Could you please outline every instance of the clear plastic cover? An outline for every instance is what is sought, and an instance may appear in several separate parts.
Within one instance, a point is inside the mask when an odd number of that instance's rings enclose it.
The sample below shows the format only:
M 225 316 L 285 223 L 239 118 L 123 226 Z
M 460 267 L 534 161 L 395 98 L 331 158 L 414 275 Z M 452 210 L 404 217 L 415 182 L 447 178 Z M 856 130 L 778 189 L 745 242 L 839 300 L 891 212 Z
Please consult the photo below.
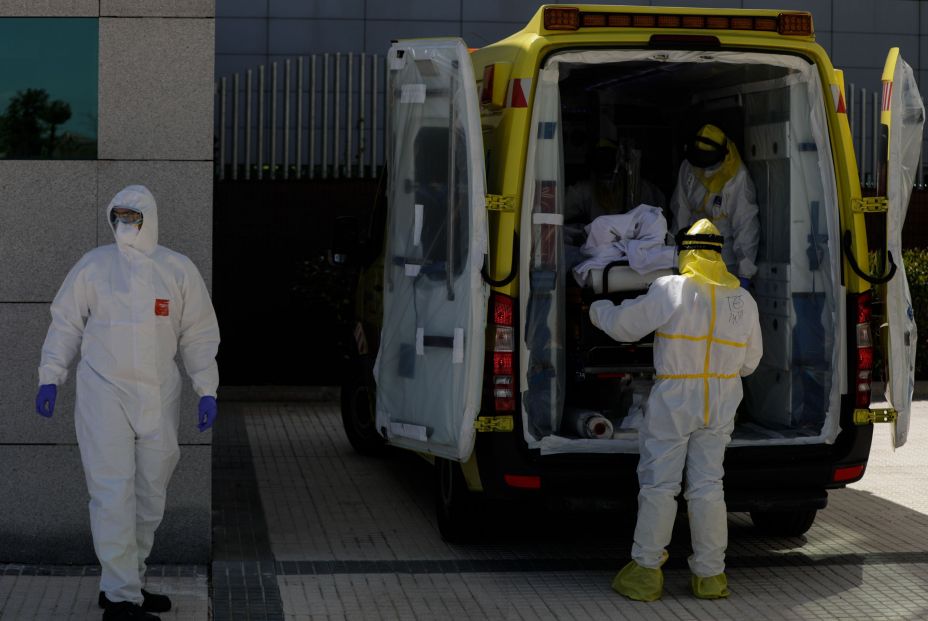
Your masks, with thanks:
M 911 67 L 899 57 L 894 71 L 890 109 L 891 117 L 889 152 L 890 164 L 887 173 L 887 196 L 889 204 L 887 234 L 887 248 L 899 268 L 896 274 L 886 285 L 887 314 L 890 343 L 889 376 L 886 398 L 897 411 L 898 415 L 895 427 L 894 446 L 899 447 L 906 442 L 914 383 L 914 368 L 917 338 L 911 295 L 902 261 L 901 232 L 917 170 L 922 141 L 925 110 Z
M 473 424 L 480 403 L 488 290 L 479 273 L 487 248 L 482 138 L 471 62 L 464 43 L 458 39 L 420 41 L 405 41 L 394 45 L 389 54 L 389 150 L 388 222 L 384 274 L 384 326 L 375 374 L 377 382 L 377 427 L 392 443 L 458 460 L 468 458 L 474 442 Z
M 526 418 L 526 436 L 531 446 L 532 439 L 547 436 L 555 429 L 564 406 L 565 324 L 563 313 L 566 271 L 564 258 L 563 223 L 562 153 L 558 70 L 540 70 L 536 90 L 524 192 L 528 205 L 524 210 L 522 231 L 531 231 L 529 252 L 523 252 L 521 288 L 522 314 L 525 319 L 523 360 L 526 360 L 522 400 Z
M 768 292 L 755 291 L 755 297 L 767 296 L 766 363 L 748 383 L 743 409 L 760 420 L 738 426 L 731 445 L 833 442 L 839 430 L 840 393 L 843 385 L 844 328 L 838 235 L 837 190 L 825 107 L 827 102 L 817 66 L 797 57 L 762 53 L 661 50 L 603 50 L 555 54 L 539 72 L 526 165 L 522 229 L 532 234 L 523 236 L 521 294 L 524 337 L 521 341 L 523 411 L 526 441 L 546 453 L 577 452 L 628 452 L 636 450 L 633 429 L 616 427 L 613 440 L 577 439 L 557 434 L 566 404 L 564 237 L 563 228 L 565 181 L 562 142 L 562 90 L 565 80 L 596 65 L 611 65 L 610 73 L 602 72 L 603 81 L 621 85 L 621 97 L 630 106 L 640 105 L 633 98 L 666 108 L 667 124 L 689 106 L 706 110 L 733 101 L 742 106 L 744 139 L 757 138 L 760 154 L 743 153 L 744 161 L 769 207 L 761 222 L 762 238 L 760 262 L 765 263 Z M 661 86 L 669 93 L 668 75 L 680 80 L 673 97 L 656 98 L 644 75 L 666 80 Z M 616 116 L 626 127 L 635 123 L 634 114 Z M 733 66 L 744 68 L 738 80 Z M 786 275 L 776 266 L 787 266 Z

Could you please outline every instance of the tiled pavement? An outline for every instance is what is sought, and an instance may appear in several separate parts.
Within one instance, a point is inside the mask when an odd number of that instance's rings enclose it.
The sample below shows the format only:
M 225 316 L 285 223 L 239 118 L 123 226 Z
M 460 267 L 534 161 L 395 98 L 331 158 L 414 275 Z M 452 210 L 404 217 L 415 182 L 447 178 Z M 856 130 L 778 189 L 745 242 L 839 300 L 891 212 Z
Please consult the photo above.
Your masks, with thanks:
M 729 577 L 734 595 L 728 601 L 702 602 L 690 596 L 685 559 L 688 541 L 684 518 L 674 535 L 663 600 L 649 604 L 630 603 L 609 590 L 610 579 L 628 557 L 634 518 L 611 515 L 490 515 L 485 519 L 495 534 L 488 544 L 453 546 L 441 541 L 434 522 L 429 464 L 407 453 L 367 459 L 353 453 L 341 429 L 336 402 L 226 403 L 214 440 L 214 561 L 211 567 L 155 567 L 148 586 L 172 595 L 176 608 L 163 619 L 622 619 L 928 619 L 928 401 L 917 402 L 908 446 L 893 454 L 886 426 L 878 426 L 868 473 L 860 484 L 831 494 L 829 503 L 805 538 L 758 537 L 745 514 L 730 515 Z M 0 619 L 99 619 L 95 603 L 98 568 L 0 566 Z
M 102 615 L 97 603 L 99 584 L 99 567 L 39 567 L 8 565 L 0 565 L 0 620 L 68 621 L 99 620 Z M 154 566 L 149 568 L 147 586 L 149 590 L 170 595 L 174 609 L 161 617 L 166 621 L 200 621 L 208 618 L 209 601 L 207 596 L 208 578 L 206 566 Z
M 499 532 L 489 545 L 454 546 L 440 541 L 433 515 L 429 465 L 407 454 L 374 459 L 355 456 L 344 438 L 336 405 L 252 405 L 247 425 L 271 542 L 278 564 L 280 593 L 288 619 L 855 619 L 928 619 L 928 402 L 918 402 L 908 445 L 893 455 L 886 426 L 877 427 L 869 470 L 863 482 L 831 494 L 829 503 L 805 538 L 774 538 L 757 536 L 746 514 L 730 515 L 729 576 L 734 594 L 727 602 L 702 602 L 691 597 L 685 560 L 688 543 L 685 519 L 678 520 L 662 601 L 650 604 L 629 603 L 611 591 L 609 584 L 616 570 L 627 561 L 634 521 L 617 516 L 526 515 L 510 524 L 493 523 L 513 516 L 488 516 L 488 527 Z M 587 534 L 598 532 L 595 543 Z

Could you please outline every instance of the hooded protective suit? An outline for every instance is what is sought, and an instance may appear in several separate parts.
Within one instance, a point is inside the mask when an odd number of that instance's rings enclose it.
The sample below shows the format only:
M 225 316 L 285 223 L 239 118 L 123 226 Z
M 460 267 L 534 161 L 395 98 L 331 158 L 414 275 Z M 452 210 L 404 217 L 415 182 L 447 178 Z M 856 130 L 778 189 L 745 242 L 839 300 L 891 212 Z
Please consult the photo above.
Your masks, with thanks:
M 686 499 L 689 511 L 693 550 L 689 565 L 696 578 L 716 577 L 724 572 L 724 554 L 727 543 L 727 517 L 722 484 L 724 452 L 734 426 L 734 418 L 742 396 L 741 377 L 750 374 L 758 365 L 763 351 L 757 306 L 750 294 L 738 286 L 738 280 L 726 270 L 719 253 L 721 239 L 712 223 L 703 218 L 690 228 L 679 257 L 680 274 L 656 279 L 646 294 L 617 306 L 606 300 L 595 301 L 589 310 L 592 323 L 618 341 L 634 342 L 655 330 L 654 361 L 657 377 L 648 401 L 644 422 L 639 431 L 639 508 L 632 555 L 636 567 L 626 568 L 616 580 L 646 581 L 650 586 L 620 584 L 616 589 L 634 599 L 655 599 L 660 596 L 659 568 L 666 556 L 665 547 L 670 541 L 683 469 L 687 471 Z M 652 597 L 636 597 L 643 591 Z
M 736 276 L 749 279 L 758 272 L 755 264 L 759 240 L 759 224 L 755 188 L 733 142 L 718 128 L 712 125 L 706 125 L 698 131 L 695 145 L 689 145 L 688 158 L 680 166 L 677 183 L 670 202 L 671 211 L 674 217 L 673 232 L 688 227 L 702 217 L 712 221 L 726 241 L 722 251 L 722 257 L 729 271 Z M 722 160 L 710 164 L 711 159 L 700 162 L 700 158 L 720 146 Z M 691 160 L 706 166 L 694 165 Z
M 142 603 L 141 586 L 155 533 L 164 513 L 166 487 L 179 458 L 178 433 L 181 380 L 174 360 L 178 346 L 197 395 L 215 397 L 219 378 L 215 359 L 220 338 L 217 320 L 205 284 L 195 265 L 185 256 L 158 245 L 158 217 L 155 199 L 145 186 L 129 186 L 118 193 L 106 208 L 107 222 L 114 207 L 126 207 L 142 212 L 143 222 L 137 236 L 120 236 L 118 243 L 92 249 L 71 269 L 51 305 L 52 320 L 42 351 L 39 375 L 40 385 L 60 385 L 67 379 L 69 366 L 80 349 L 81 359 L 76 372 L 75 427 L 91 500 L 89 506 L 95 550 L 102 567 L 101 588 L 109 600 Z

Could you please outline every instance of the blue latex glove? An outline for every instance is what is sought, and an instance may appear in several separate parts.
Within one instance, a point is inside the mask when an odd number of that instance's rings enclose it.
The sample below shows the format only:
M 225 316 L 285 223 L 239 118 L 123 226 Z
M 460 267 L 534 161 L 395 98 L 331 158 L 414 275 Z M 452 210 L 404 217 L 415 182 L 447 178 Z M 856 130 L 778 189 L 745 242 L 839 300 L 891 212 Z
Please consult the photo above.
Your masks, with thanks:
M 217 403 L 215 397 L 209 396 L 204 396 L 200 398 L 198 406 L 198 428 L 201 432 L 212 427 L 218 412 Z
M 747 278 L 743 277 L 739 277 L 740 286 L 745 289 L 747 290 L 750 288 L 751 284 L 751 280 Z
M 54 384 L 45 384 L 40 387 L 35 400 L 36 412 L 40 415 L 50 418 L 53 414 L 55 406 L 57 394 L 57 386 Z

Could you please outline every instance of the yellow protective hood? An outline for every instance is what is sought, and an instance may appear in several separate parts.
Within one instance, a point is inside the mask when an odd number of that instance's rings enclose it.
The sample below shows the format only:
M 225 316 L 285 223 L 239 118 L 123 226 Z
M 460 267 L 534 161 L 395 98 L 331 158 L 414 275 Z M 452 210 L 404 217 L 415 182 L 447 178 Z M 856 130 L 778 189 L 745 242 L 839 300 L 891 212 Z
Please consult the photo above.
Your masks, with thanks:
M 728 271 L 721 255 L 723 239 L 717 228 L 710 220 L 703 218 L 694 223 L 689 229 L 681 241 L 678 261 L 680 274 L 706 284 L 735 288 L 740 287 L 740 281 Z
M 733 141 L 728 139 L 722 130 L 712 124 L 706 124 L 697 133 L 697 138 L 706 139 L 726 147 L 727 153 L 719 167 L 707 176 L 705 169 L 693 167 L 694 175 L 707 190 L 707 196 L 719 193 L 727 182 L 736 175 L 741 165 L 740 155 Z M 696 148 L 703 148 L 702 143 L 697 143 Z

